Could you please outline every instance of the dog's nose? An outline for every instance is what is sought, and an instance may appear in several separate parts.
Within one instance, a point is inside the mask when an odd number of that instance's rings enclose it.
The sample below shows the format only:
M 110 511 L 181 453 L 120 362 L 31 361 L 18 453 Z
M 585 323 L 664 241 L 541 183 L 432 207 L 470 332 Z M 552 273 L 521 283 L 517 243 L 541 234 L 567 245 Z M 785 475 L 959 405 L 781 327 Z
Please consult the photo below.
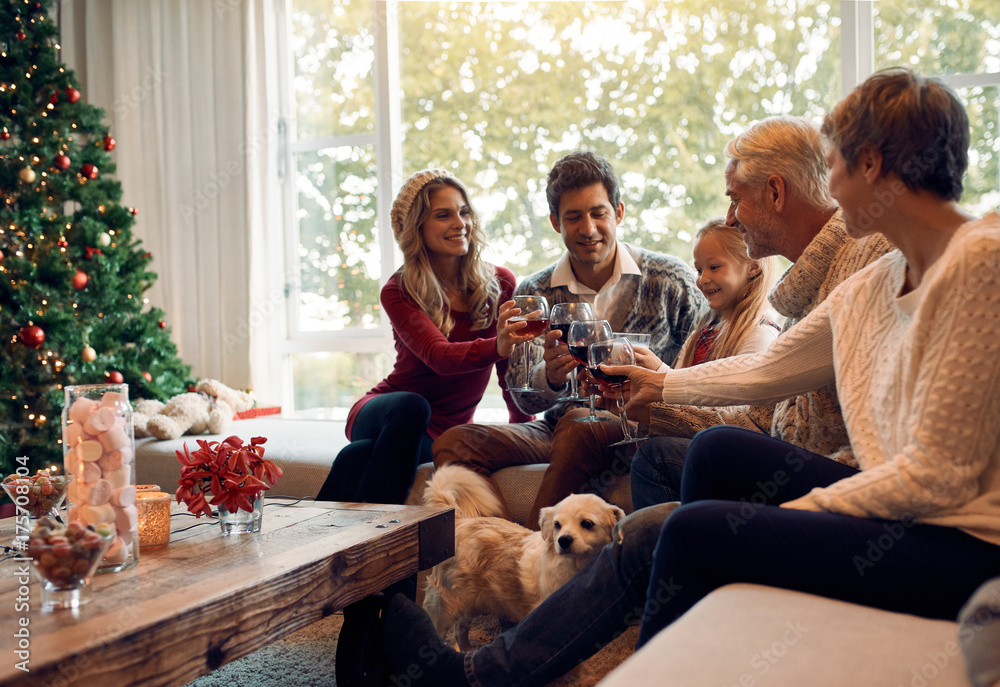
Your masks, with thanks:
M 558 538 L 557 542 L 561 549 L 567 549 L 571 547 L 573 542 L 573 537 L 569 535 L 563 535 Z

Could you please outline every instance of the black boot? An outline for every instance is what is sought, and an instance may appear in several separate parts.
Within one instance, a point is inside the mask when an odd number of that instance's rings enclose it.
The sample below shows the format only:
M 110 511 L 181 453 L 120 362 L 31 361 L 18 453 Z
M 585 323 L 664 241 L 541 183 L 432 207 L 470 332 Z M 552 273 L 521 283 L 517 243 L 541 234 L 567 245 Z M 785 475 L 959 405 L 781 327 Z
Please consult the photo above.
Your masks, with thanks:
M 446 644 L 435 628 L 432 621 L 425 611 L 401 594 L 397 594 L 390 601 L 383 625 L 383 632 L 385 652 L 394 674 L 393 683 L 415 687 L 470 687 L 465 675 L 464 656 Z
M 335 665 L 336 683 L 339 687 L 377 687 L 388 684 L 389 669 L 384 655 L 382 639 L 382 626 L 386 602 L 385 598 L 380 596 L 369 596 L 344 608 L 343 612 L 344 618 L 337 644 Z

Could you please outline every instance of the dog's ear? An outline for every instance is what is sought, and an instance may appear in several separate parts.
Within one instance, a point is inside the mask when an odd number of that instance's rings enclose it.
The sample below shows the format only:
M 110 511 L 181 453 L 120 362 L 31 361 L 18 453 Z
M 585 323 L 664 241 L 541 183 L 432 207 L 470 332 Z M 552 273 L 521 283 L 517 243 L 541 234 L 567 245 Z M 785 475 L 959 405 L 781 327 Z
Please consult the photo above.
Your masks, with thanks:
M 540 510 L 539 521 L 541 534 L 545 541 L 553 541 L 553 529 L 556 509 L 553 507 L 545 507 Z
M 610 525 L 612 526 L 624 518 L 626 515 L 623 509 L 617 506 L 611 505 L 609 503 L 610 509 L 610 514 L 612 519 Z

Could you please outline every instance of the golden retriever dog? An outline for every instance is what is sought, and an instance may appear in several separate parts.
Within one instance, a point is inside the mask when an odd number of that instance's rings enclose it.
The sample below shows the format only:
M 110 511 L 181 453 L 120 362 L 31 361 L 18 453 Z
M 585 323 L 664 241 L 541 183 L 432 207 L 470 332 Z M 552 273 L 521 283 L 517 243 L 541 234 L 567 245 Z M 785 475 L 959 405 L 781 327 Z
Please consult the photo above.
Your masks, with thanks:
M 434 567 L 428 575 L 424 606 L 442 637 L 454 628 L 457 647 L 464 651 L 469 649 L 468 629 L 477 614 L 498 614 L 517 622 L 577 573 L 611 540 L 613 527 L 625 515 L 623 510 L 592 494 L 571 495 L 552 507 L 541 509 L 539 533 L 494 515 L 503 510 L 484 477 L 463 467 L 449 464 L 438 469 L 429 481 L 424 493 L 424 504 L 456 509 L 455 556 Z

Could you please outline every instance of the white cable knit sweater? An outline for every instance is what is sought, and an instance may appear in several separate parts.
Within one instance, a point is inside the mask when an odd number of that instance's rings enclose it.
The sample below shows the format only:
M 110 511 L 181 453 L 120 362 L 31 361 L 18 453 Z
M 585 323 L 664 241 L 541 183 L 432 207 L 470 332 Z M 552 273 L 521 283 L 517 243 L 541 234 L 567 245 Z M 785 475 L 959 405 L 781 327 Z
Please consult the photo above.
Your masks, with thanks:
M 835 381 L 849 438 L 862 472 L 788 503 L 786 507 L 956 527 L 991 543 L 1000 544 L 1000 214 L 995 212 L 961 227 L 916 290 L 898 298 L 907 266 L 901 253 L 894 251 L 847 280 L 798 325 L 780 336 L 767 352 L 727 359 L 666 373 L 662 397 L 666 402 L 711 405 L 773 402 Z

